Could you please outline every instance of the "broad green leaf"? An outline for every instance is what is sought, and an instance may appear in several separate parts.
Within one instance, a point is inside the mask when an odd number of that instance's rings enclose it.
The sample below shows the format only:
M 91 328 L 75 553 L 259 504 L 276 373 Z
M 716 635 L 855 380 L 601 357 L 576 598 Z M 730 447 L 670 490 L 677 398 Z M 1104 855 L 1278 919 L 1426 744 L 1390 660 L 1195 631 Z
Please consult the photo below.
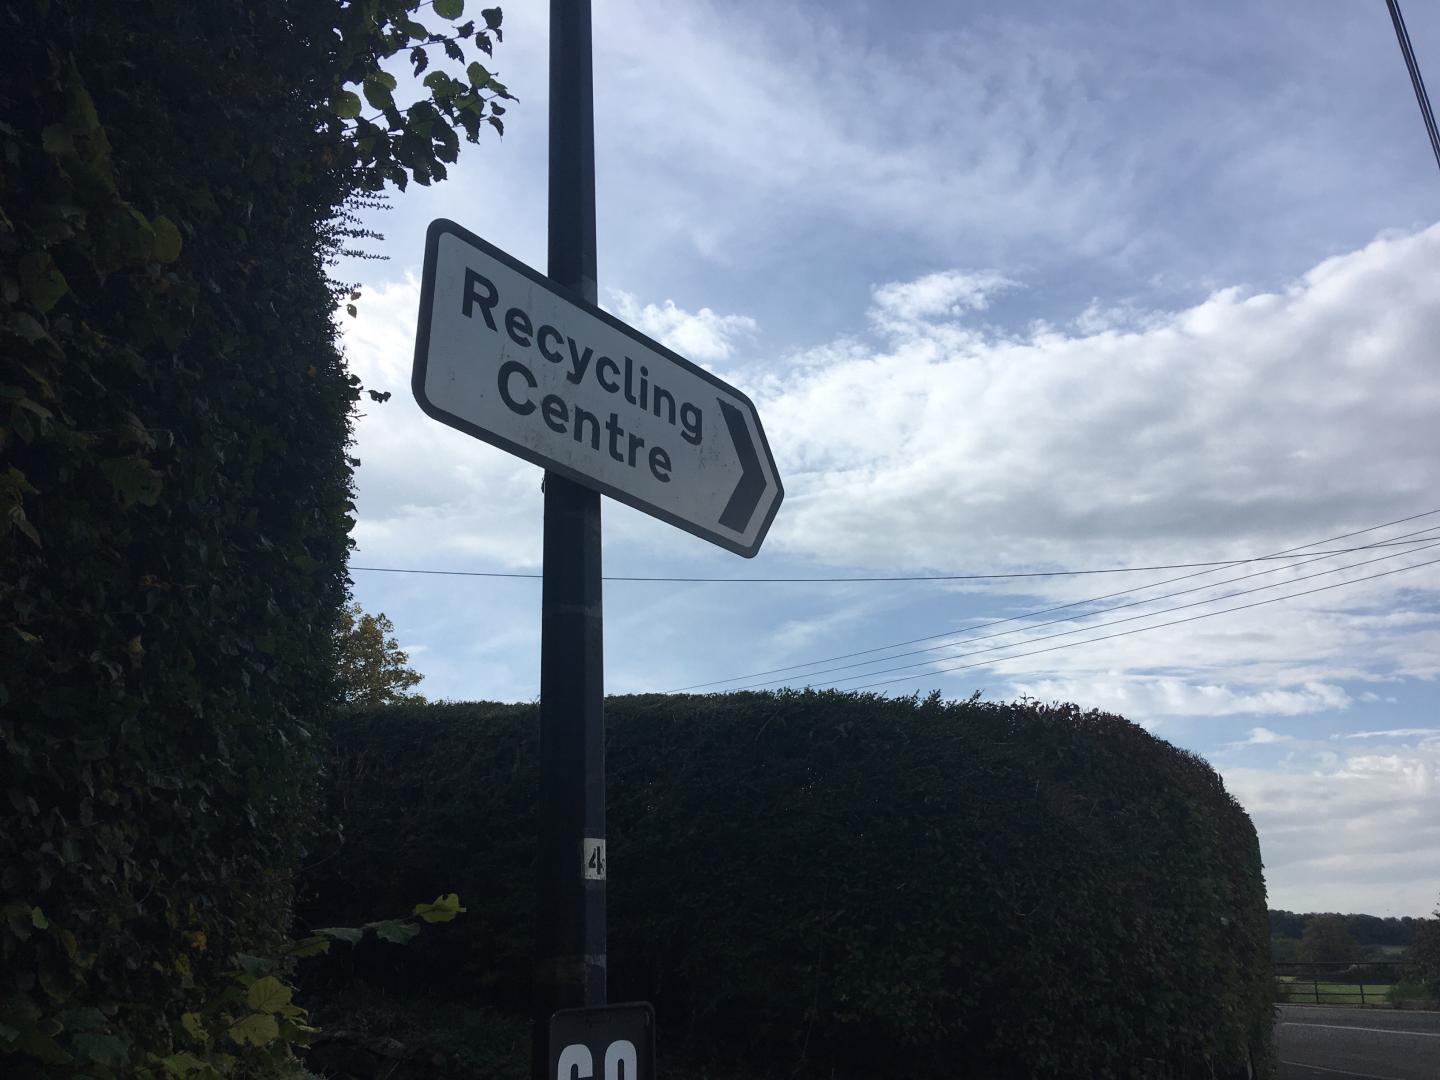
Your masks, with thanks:
M 420 928 L 410 923 L 399 920 L 387 920 L 374 925 L 377 937 L 384 941 L 396 944 L 406 944 L 419 934 Z
M 119 1036 L 107 1034 L 84 1033 L 75 1035 L 71 1040 L 74 1054 L 83 1060 L 97 1064 L 118 1067 L 125 1065 L 129 1057 L 129 1043 Z
M 442 18 L 452 20 L 462 16 L 464 9 L 464 0 L 434 0 L 433 8 L 436 15 Z
M 40 907 L 36 906 L 31 908 L 31 922 L 34 927 L 41 930 L 48 929 L 50 924 Z
M 18 1027 L 17 1034 L 13 1040 L 13 1048 L 23 1054 L 35 1058 L 46 1064 L 66 1065 L 75 1059 L 61 1047 L 52 1035 L 42 1031 L 35 1024 L 26 1023 Z
M 48 312 L 68 290 L 68 283 L 48 252 L 30 252 L 20 258 L 18 268 L 22 292 L 26 300 L 42 312 Z
M 180 1052 L 161 1059 L 162 1064 L 170 1075 L 183 1077 L 206 1068 L 206 1063 L 189 1052 Z
M 275 1017 L 269 1014 L 256 1012 L 240 1019 L 230 1025 L 228 1032 L 232 1040 L 241 1045 L 264 1046 L 278 1038 L 278 1025 Z
M 465 912 L 465 908 L 460 906 L 458 894 L 452 893 L 439 896 L 433 903 L 425 904 L 417 904 L 414 909 L 414 914 L 420 916 L 426 923 L 445 922 L 451 921 L 457 914 Z
M 75 154 L 75 145 L 70 131 L 63 124 L 51 124 L 44 128 L 41 135 L 43 149 L 47 153 L 57 156 L 70 156 Z
M 502 9 L 498 7 L 482 9 L 481 14 L 485 21 L 488 29 L 492 30 L 496 30 L 500 28 L 503 16 Z
M 467 66 L 466 73 L 472 87 L 480 88 L 485 86 L 490 82 L 492 75 L 486 68 L 478 62 L 472 62 Z
M 79 949 L 77 940 L 72 932 L 62 927 L 53 927 L 52 931 L 58 938 L 69 959 L 73 961 L 77 958 Z
M 362 83 L 362 88 L 366 101 L 374 108 L 383 110 L 394 105 L 393 97 L 390 89 L 372 78 L 368 78 Z
M 352 91 L 342 91 L 335 96 L 332 102 L 332 106 L 337 116 L 344 118 L 351 118 L 359 116 L 362 105 L 360 97 Z
M 153 507 L 158 501 L 163 484 L 161 474 L 152 468 L 147 460 L 136 455 L 101 462 L 101 470 L 126 506 L 138 503 Z
M 71 83 L 71 106 L 67 120 L 67 127 L 76 134 L 86 134 L 99 130 L 100 124 L 97 110 L 90 94 L 82 84 L 76 81 Z
M 152 223 L 154 234 L 154 255 L 159 262 L 166 263 L 174 262 L 179 256 L 182 244 L 182 238 L 177 226 L 166 216 L 157 216 Z
M 363 936 L 363 930 L 356 928 L 321 928 L 316 931 L 317 934 L 333 939 L 345 941 L 352 944 L 358 943 Z
M 259 1012 L 275 1013 L 292 1000 L 292 990 L 275 976 L 267 976 L 258 980 L 250 986 L 247 992 L 246 1001 L 248 1007 Z
M 23 312 L 12 312 L 9 316 L 9 321 L 5 328 L 28 343 L 32 344 L 44 340 L 50 340 L 48 333 L 42 325 L 31 316 Z
M 366 75 L 366 79 L 370 81 L 375 81 L 393 91 L 397 88 L 397 81 L 394 75 L 382 70 L 377 70 Z
M 181 1025 L 184 1031 L 197 1041 L 203 1043 L 208 1040 L 199 1014 L 192 1012 L 186 1012 L 181 1015 Z
M 287 955 L 299 958 L 306 958 L 328 952 L 330 947 L 330 941 L 324 937 L 317 934 L 295 941 L 286 951 Z

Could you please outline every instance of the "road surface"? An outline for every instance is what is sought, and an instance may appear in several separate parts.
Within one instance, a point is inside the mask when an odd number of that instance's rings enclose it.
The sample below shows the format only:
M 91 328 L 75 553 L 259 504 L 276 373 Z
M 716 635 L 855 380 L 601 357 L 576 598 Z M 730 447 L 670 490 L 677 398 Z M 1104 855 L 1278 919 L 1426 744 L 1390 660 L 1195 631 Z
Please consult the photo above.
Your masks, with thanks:
M 1440 1013 L 1378 1009 L 1281 1005 L 1275 1028 L 1281 1080 L 1440 1080 Z

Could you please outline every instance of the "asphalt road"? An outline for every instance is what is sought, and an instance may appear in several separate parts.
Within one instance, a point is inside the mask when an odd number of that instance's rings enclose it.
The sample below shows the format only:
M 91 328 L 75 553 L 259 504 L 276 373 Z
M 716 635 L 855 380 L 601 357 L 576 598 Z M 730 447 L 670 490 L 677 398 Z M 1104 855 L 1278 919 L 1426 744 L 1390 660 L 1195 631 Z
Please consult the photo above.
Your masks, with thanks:
M 1375 1009 L 1281 1005 L 1274 1030 L 1280 1063 L 1280 1080 L 1440 1080 L 1440 1013 Z

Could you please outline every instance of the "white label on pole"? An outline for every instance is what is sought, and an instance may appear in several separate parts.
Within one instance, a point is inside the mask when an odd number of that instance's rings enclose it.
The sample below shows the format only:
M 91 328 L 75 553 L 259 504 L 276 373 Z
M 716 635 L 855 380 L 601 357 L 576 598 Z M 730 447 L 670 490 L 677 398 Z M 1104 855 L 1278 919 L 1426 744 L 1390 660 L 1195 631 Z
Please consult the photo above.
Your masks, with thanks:
M 606 839 L 586 838 L 583 842 L 582 852 L 583 864 L 583 876 L 585 880 L 604 880 L 606 876 Z

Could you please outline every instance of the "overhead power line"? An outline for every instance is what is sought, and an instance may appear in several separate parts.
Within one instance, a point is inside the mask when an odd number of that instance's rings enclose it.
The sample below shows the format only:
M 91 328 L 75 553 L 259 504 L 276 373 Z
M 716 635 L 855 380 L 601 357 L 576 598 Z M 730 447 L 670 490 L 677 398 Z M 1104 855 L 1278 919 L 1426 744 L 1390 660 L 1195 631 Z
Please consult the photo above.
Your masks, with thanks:
M 769 675 L 806 668 L 905 647 L 910 645 L 1029 619 L 1140 592 L 1149 589 L 1214 573 L 1215 569 L 1202 570 L 1120 590 L 996 620 L 990 620 L 963 628 L 958 628 L 850 652 L 682 687 L 667 692 L 678 693 L 756 679 Z M 1298 559 L 1326 545 L 1439 514 L 1439 508 L 1361 529 L 1298 545 L 1250 561 L 1281 558 Z M 1376 545 L 1366 545 L 1353 549 L 1340 549 L 1346 551 L 1399 542 L 1396 537 Z M 1429 532 L 1434 526 L 1415 532 Z
M 1440 133 L 1414 53 L 1413 47 L 1397 0 L 1387 0 L 1387 4 L 1396 35 L 1412 84 L 1437 164 L 1440 168 Z
M 1181 624 L 1306 596 L 1434 565 L 1440 562 L 1439 558 L 1418 563 L 1282 596 L 1190 616 L 1153 626 L 1136 628 L 1078 642 L 1071 642 L 1038 650 L 961 665 L 938 668 L 926 674 L 936 674 L 976 667 L 989 667 L 1005 661 L 1056 651 Z M 917 674 L 863 684 L 849 689 L 860 690 L 917 679 Z
M 1171 606 L 1155 611 L 1142 613 L 1056 633 L 1032 637 L 1016 642 L 988 646 L 984 648 L 966 651 L 871 671 L 838 679 L 826 681 L 827 685 L 836 685 L 881 674 L 929 666 L 939 662 L 1029 645 L 1042 641 L 1071 636 L 1103 628 L 1153 618 L 1170 613 L 1208 605 L 1227 599 L 1244 596 L 1293 584 L 1400 557 L 1413 552 L 1398 552 L 1301 576 L 1294 579 L 1236 591 L 1209 598 Z M 1440 547 L 1440 539 L 1413 550 L 1416 552 Z M 1108 640 L 1108 636 L 1086 640 Z M 1157 626 L 1175 625 L 1173 623 L 1162 623 Z M 951 668 L 937 668 L 942 672 Z M 755 687 L 742 687 L 739 689 L 749 689 Z M 1306 595 L 1304 592 L 1291 595 Z M 1225 610 L 1240 610 L 1238 607 Z M 828 671 L 842 670 L 837 668 Z M 1150 629 L 1144 627 L 1135 629 Z
M 1440 537 L 1430 530 L 1431 535 L 1408 542 L 1417 547 L 1262 586 L 1239 590 L 1200 600 L 1082 627 L 1060 633 L 939 657 L 904 665 L 867 672 L 832 681 L 838 683 L 890 671 L 895 671 L 1029 643 L 1157 616 L 1291 584 L 1394 558 L 1440 545 Z M 1028 625 L 1022 630 L 1009 630 L 888 655 L 880 658 L 835 666 L 805 673 L 806 678 L 939 651 L 962 645 L 1025 633 L 1046 627 L 1079 620 L 1211 589 L 1223 585 L 1309 565 L 1331 556 L 1307 557 L 1292 563 L 1109 607 L 1074 616 Z M 750 683 L 736 689 L 753 689 L 790 680 L 777 679 L 764 683 Z
M 875 583 L 971 581 L 1047 578 L 1160 571 L 1178 569 L 1217 568 L 1292 557 L 1285 552 L 1233 559 L 1121 567 L 1075 569 L 1048 571 L 922 575 L 744 577 L 621 575 L 604 575 L 604 581 L 703 584 L 780 584 Z M 544 573 L 458 570 L 367 566 L 349 566 L 350 571 L 439 576 L 542 580 Z M 1397 524 L 1439 514 L 1438 508 L 1386 524 Z M 1359 547 L 1312 553 L 1334 555 L 1369 549 L 1377 545 L 1364 545 Z M 1304 546 L 1314 547 L 1387 526 L 1376 527 Z

